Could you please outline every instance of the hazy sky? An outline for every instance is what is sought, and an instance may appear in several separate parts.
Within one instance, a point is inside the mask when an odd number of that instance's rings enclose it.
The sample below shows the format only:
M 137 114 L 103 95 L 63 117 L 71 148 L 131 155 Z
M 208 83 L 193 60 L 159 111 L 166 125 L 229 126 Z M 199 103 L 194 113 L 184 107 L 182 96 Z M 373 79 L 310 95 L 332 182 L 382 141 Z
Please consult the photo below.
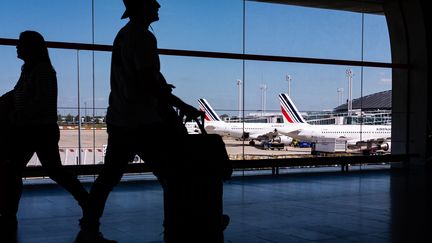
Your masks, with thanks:
M 291 95 L 300 110 L 318 110 L 331 109 L 338 105 L 337 88 L 344 88 L 344 99 L 346 99 L 348 88 L 345 70 L 350 67 L 354 72 L 353 97 L 391 89 L 391 70 L 380 68 L 364 68 L 363 75 L 360 68 L 342 66 L 246 61 L 243 78 L 243 62 L 238 60 L 161 56 L 162 70 L 168 81 L 176 85 L 175 94 L 195 106 L 197 98 L 206 98 L 221 114 L 238 108 L 238 87 L 235 80 L 242 79 L 245 86 L 245 108 L 249 110 L 261 110 L 261 85 L 266 84 L 266 109 L 278 111 L 277 93 L 288 91 L 287 74 L 292 75 Z M 385 16 L 364 15 L 364 34 L 362 39 L 362 14 L 355 13 L 251 2 L 246 2 L 245 53 L 352 60 L 361 60 L 363 38 L 363 58 L 367 61 L 391 62 L 389 41 Z M 161 0 L 160 21 L 152 25 L 160 48 L 243 53 L 243 0 Z M 92 43 L 92 13 L 90 0 L 15 0 L 0 2 L 0 38 L 18 38 L 20 32 L 29 29 L 39 31 L 47 40 L 69 42 Z M 92 52 L 50 49 L 50 55 L 59 77 L 59 107 L 76 107 L 78 103 L 78 79 L 80 82 L 80 103 L 82 107 L 92 108 L 93 87 Z M 119 20 L 124 10 L 121 0 L 95 0 L 95 43 L 111 44 L 117 32 L 128 20 Z M 104 114 L 108 99 L 110 54 L 103 52 L 95 52 L 95 105 L 102 110 L 97 113 Z M 15 47 L 0 46 L 0 94 L 12 88 L 17 81 L 22 63 L 16 56 Z M 72 113 L 74 109 L 61 111 Z M 79 76 L 77 65 L 79 56 Z

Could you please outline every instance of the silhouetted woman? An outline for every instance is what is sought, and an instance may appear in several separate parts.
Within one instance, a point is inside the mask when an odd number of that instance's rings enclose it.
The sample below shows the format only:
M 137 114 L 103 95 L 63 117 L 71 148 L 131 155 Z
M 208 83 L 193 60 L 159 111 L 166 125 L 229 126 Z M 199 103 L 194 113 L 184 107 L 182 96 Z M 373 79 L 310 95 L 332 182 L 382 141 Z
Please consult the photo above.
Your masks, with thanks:
M 42 165 L 47 172 L 50 178 L 69 191 L 82 207 L 86 204 L 88 196 L 87 192 L 76 177 L 65 170 L 61 163 L 58 144 L 60 134 L 57 122 L 57 82 L 56 73 L 51 64 L 45 40 L 38 32 L 32 31 L 25 31 L 20 34 L 19 41 L 17 47 L 17 57 L 25 62 L 22 67 L 21 75 L 16 85 L 13 90 L 13 110 L 10 116 L 13 132 L 13 143 L 12 156 L 9 170 L 11 171 L 10 186 L 7 187 L 13 188 L 6 199 L 6 207 L 2 213 L 2 217 L 11 219 L 10 223 L 16 227 L 16 214 L 18 210 L 18 206 L 22 191 L 22 172 L 34 153 L 36 153 Z
M 11 172 L 9 168 L 11 164 L 11 132 L 11 125 L 8 117 L 13 107 L 13 91 L 10 91 L 0 97 L 0 242 L 10 243 L 11 242 L 15 242 L 16 234 L 16 226 L 17 224 L 15 215 L 11 216 L 7 214 L 7 202 L 6 198 L 12 194 L 13 192 L 10 187 Z

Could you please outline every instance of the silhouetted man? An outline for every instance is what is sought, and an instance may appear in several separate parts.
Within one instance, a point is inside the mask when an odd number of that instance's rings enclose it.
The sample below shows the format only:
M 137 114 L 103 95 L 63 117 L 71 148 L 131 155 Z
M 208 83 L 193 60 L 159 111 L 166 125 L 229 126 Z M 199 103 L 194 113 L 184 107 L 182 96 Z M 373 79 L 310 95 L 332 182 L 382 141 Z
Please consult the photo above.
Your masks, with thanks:
M 58 144 L 60 133 L 57 123 L 57 83 L 56 72 L 51 64 L 46 43 L 42 35 L 34 31 L 24 31 L 20 35 L 17 47 L 17 57 L 24 61 L 20 77 L 13 90 L 2 96 L 1 106 L 13 106 L 9 109 L 5 108 L 1 110 L 8 110 L 6 115 L 8 119 L 9 136 L 2 136 L 1 139 L 8 139 L 8 155 L 2 166 L 6 173 L 6 178 L 2 178 L 6 186 L 5 192 L 1 196 L 0 219 L 2 226 L 1 231 L 6 229 L 6 233 L 0 235 L 0 241 L 5 242 L 2 238 L 6 234 L 11 236 L 16 235 L 17 225 L 16 215 L 23 188 L 22 179 L 22 172 L 35 152 L 43 167 L 48 173 L 49 177 L 70 192 L 82 207 L 87 203 L 88 193 L 76 177 L 64 169 L 61 162 Z
M 176 159 L 176 152 L 161 153 L 159 146 L 168 136 L 180 138 L 188 133 L 181 120 L 173 107 L 177 108 L 188 117 L 197 117 L 201 115 L 200 111 L 185 103 L 171 93 L 173 86 L 168 84 L 160 72 L 160 63 L 157 51 L 157 42 L 155 36 L 148 29 L 151 23 L 159 19 L 158 12 L 160 5 L 156 0 L 123 0 L 126 10 L 122 17 L 131 19 L 118 33 L 114 41 L 111 66 L 111 90 L 107 115 L 108 144 L 104 167 L 91 189 L 89 207 L 81 221 L 81 230 L 77 237 L 75 242 L 116 242 L 105 239 L 99 231 L 99 220 L 103 213 L 106 201 L 111 190 L 119 183 L 128 163 L 132 161 L 136 154 L 151 166 L 159 181 L 163 181 L 163 172 L 166 165 Z

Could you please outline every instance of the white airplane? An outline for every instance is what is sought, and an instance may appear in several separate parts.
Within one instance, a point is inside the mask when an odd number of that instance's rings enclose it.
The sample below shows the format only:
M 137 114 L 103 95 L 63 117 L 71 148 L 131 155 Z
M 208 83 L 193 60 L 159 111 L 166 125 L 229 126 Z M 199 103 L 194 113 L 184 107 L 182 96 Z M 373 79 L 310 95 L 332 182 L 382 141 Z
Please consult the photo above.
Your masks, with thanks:
M 366 146 L 369 148 L 374 147 L 374 148 L 386 151 L 390 150 L 391 144 L 391 125 L 314 125 L 308 124 L 299 112 L 290 98 L 287 94 L 279 94 L 279 98 L 284 121 L 292 126 L 287 126 L 278 130 L 280 133 L 302 141 L 315 142 L 320 138 L 332 138 L 344 140 L 347 142 L 348 147 L 355 148 L 361 148 L 361 146 Z
M 241 139 L 250 139 L 249 145 L 254 145 L 254 140 L 261 141 L 274 141 L 288 145 L 292 142 L 292 138 L 288 137 L 289 136 L 279 134 L 278 130 L 282 127 L 286 125 L 282 123 L 232 123 L 224 122 L 213 109 L 208 102 L 204 99 L 198 99 L 200 109 L 205 112 L 205 128 L 208 133 L 213 133 L 225 136 L 228 136 Z

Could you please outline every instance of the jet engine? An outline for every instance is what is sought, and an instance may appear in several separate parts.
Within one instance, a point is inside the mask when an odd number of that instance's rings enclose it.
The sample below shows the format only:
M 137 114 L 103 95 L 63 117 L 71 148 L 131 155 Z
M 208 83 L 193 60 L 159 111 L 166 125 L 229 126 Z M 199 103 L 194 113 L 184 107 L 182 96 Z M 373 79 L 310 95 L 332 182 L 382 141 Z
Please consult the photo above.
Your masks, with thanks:
M 380 149 L 384 151 L 390 151 L 391 149 L 391 142 L 386 142 L 384 143 L 383 143 L 378 146 L 379 148 Z
M 283 143 L 285 145 L 289 145 L 291 144 L 293 139 L 291 137 L 283 135 L 279 136 L 273 139 L 273 141 L 280 143 Z

